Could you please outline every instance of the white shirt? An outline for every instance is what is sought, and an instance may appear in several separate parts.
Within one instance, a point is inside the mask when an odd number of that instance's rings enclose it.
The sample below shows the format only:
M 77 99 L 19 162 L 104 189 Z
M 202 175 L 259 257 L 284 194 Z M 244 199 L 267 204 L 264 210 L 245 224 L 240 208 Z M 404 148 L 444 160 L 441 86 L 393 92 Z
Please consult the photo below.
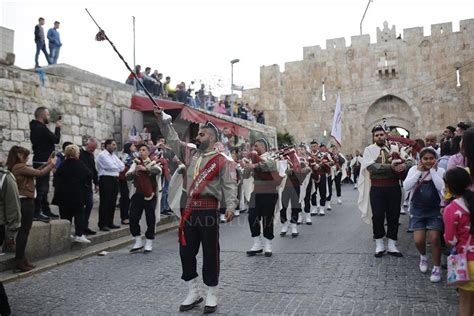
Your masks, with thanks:
M 107 150 L 103 150 L 96 158 L 96 165 L 98 172 L 98 176 L 111 176 L 118 177 L 119 172 L 121 172 L 125 167 L 124 163 L 114 154 L 109 153 Z

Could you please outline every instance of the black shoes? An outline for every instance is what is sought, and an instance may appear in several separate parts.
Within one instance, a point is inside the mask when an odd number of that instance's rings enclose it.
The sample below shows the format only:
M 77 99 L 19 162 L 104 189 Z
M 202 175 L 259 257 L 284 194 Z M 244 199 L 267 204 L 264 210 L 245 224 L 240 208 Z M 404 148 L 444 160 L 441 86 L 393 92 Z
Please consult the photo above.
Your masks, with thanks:
M 382 251 L 381 252 L 377 252 L 373 255 L 377 258 L 381 258 L 385 252 L 386 251 Z
M 41 212 L 42 213 L 35 213 L 33 219 L 35 221 L 39 221 L 46 222 L 46 223 L 50 222 L 50 218 Z
M 204 312 L 202 313 L 206 314 L 210 314 L 216 312 L 217 308 L 217 304 L 216 306 L 207 306 L 207 304 L 204 308 Z
M 60 216 L 50 211 L 48 212 L 44 212 L 43 214 L 51 219 L 59 219 L 60 217 Z
M 203 297 L 199 297 L 196 301 L 189 305 L 180 305 L 179 310 L 179 311 L 184 312 L 182 311 L 187 311 L 193 309 L 195 307 L 203 301 Z
M 97 232 L 90 230 L 92 229 L 86 228 L 84 231 L 85 235 L 95 235 L 96 233 Z
M 390 255 L 396 257 L 403 257 L 402 253 L 400 252 L 386 252 Z
M 116 229 L 120 228 L 120 226 L 112 224 L 107 227 L 110 229 Z
M 249 256 L 255 256 L 257 254 L 263 253 L 263 249 L 259 249 L 261 250 L 255 250 L 257 251 L 250 250 L 245 253 Z
M 111 230 L 107 227 L 102 227 L 101 229 L 100 227 L 100 231 L 107 232 L 108 232 Z

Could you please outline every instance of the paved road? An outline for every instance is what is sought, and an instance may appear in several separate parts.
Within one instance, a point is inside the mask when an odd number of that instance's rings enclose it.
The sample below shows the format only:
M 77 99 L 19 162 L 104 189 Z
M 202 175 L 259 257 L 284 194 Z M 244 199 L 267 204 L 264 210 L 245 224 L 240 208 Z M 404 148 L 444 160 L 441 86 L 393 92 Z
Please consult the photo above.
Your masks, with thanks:
M 300 226 L 300 236 L 296 238 L 277 236 L 274 241 L 274 257 L 246 257 L 245 251 L 252 245 L 245 214 L 233 222 L 221 227 L 222 268 L 219 289 L 219 313 L 234 315 L 283 314 L 308 315 L 454 315 L 457 311 L 457 296 L 455 291 L 445 285 L 445 281 L 439 284 L 430 284 L 428 275 L 421 274 L 418 270 L 418 258 L 410 235 L 405 232 L 407 218 L 401 218 L 400 249 L 405 254 L 405 258 L 384 257 L 380 259 L 374 258 L 370 226 L 361 222 L 356 206 L 356 192 L 346 185 L 343 189 L 343 205 L 336 205 L 327 216 L 315 218 L 312 226 Z M 122 249 L 103 257 L 91 257 L 6 285 L 15 314 L 26 314 L 83 315 L 92 314 L 139 315 L 177 314 L 177 308 L 186 295 L 186 287 L 180 279 L 180 269 L 176 231 L 158 236 L 153 254 L 129 254 L 127 249 Z M 203 309 L 198 308 L 186 314 L 201 314 Z

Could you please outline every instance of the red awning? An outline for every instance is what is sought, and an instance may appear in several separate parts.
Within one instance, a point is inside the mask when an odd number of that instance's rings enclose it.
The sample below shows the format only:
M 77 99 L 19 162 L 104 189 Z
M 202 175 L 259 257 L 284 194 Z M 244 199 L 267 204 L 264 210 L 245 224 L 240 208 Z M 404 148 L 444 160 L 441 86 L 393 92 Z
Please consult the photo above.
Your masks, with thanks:
M 205 123 L 208 121 L 210 121 L 217 126 L 221 130 L 226 127 L 232 131 L 234 135 L 237 135 L 247 139 L 249 138 L 250 133 L 249 129 L 236 124 L 226 120 L 218 118 L 201 111 L 187 107 L 183 107 L 181 114 L 181 119 L 196 123 Z
M 131 101 L 131 109 L 141 111 L 153 111 L 153 106 L 154 106 L 152 102 L 147 96 L 133 95 Z M 185 105 L 182 103 L 161 99 L 156 98 L 155 100 L 158 104 L 161 107 L 165 110 L 182 109 Z

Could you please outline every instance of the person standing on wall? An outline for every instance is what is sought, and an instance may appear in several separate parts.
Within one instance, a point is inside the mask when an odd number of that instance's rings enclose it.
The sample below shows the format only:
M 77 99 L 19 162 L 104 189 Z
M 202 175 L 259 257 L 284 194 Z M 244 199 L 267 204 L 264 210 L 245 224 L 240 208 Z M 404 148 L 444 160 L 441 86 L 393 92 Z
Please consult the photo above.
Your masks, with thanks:
M 35 62 L 35 68 L 39 68 L 39 60 L 38 60 L 40 52 L 41 50 L 44 53 L 48 64 L 51 64 L 48 52 L 47 53 L 45 42 L 45 37 L 44 33 L 43 26 L 45 22 L 44 18 L 40 17 L 38 20 L 39 23 L 35 26 L 35 30 L 34 31 L 36 47 Z
M 50 119 L 50 115 L 49 110 L 45 107 L 38 107 L 34 112 L 35 119 L 30 122 L 30 139 L 32 144 L 33 156 L 33 167 L 37 169 L 45 165 L 51 155 L 55 150 L 55 144 L 59 144 L 61 135 L 62 120 L 57 121 L 54 133 L 49 130 L 48 126 Z M 35 205 L 34 220 L 45 221 L 49 221 L 50 218 L 55 219 L 60 217 L 56 214 L 52 213 L 49 206 L 48 200 L 50 173 L 46 173 L 45 175 L 36 178 L 36 192 Z
M 57 60 L 58 60 L 60 49 L 62 45 L 59 32 L 57 31 L 60 26 L 60 22 L 56 21 L 54 23 L 54 27 L 49 29 L 47 35 L 47 36 L 49 43 L 49 48 L 50 52 L 49 59 L 51 64 L 57 64 Z

